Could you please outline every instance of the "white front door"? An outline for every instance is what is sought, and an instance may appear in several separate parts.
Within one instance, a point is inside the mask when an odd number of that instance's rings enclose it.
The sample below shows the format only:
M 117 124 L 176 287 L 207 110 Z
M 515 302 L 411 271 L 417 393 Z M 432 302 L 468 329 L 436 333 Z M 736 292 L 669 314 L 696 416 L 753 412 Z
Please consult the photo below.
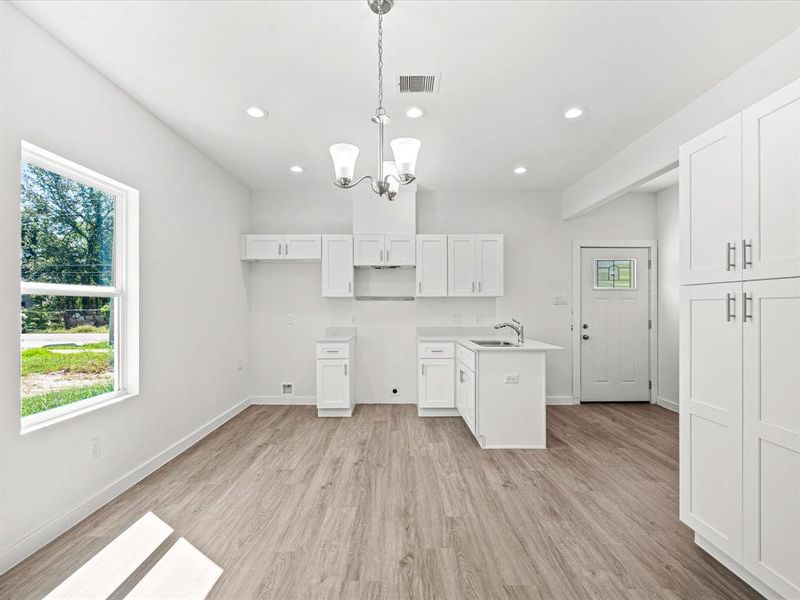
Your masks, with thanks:
M 650 401 L 649 370 L 649 248 L 581 248 L 581 308 L 580 332 L 581 342 L 580 359 L 581 383 L 580 398 L 582 402 L 611 401 Z

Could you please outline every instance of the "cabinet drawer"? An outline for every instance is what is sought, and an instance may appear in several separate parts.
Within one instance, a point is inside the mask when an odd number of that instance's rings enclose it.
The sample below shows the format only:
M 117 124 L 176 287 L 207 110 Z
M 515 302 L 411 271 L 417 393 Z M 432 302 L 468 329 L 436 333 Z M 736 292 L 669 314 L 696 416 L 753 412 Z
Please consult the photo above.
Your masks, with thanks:
M 316 357 L 319 359 L 330 359 L 349 358 L 349 344 L 343 343 L 318 343 L 316 347 Z
M 457 356 L 458 360 L 464 363 L 469 368 L 474 371 L 476 367 L 476 360 L 475 353 L 471 350 L 470 350 L 459 344 L 457 347 Z
M 429 342 L 419 343 L 419 358 L 454 358 L 454 343 Z

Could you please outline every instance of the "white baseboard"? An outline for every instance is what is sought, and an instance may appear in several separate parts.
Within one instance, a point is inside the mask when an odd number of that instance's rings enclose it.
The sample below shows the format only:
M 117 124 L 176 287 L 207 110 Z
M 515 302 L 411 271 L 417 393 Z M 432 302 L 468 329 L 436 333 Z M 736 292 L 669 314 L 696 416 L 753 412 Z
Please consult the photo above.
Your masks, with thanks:
M 751 573 L 705 538 L 696 533 L 694 539 L 696 545 L 697 545 L 714 558 L 734 574 L 762 595 L 769 600 L 784 600 L 782 596 L 776 592 Z
M 656 404 L 662 407 L 677 413 L 679 410 L 679 404 L 672 400 L 664 398 L 659 396 L 656 400 Z
M 151 458 L 118 479 L 113 483 L 65 513 L 40 527 L 0 553 L 0 574 L 4 573 L 23 560 L 81 521 L 203 438 L 238 414 L 250 405 L 250 398 L 246 398 L 175 443 L 159 454 Z
M 551 405 L 555 406 L 560 405 L 574 405 L 579 404 L 578 400 L 571 396 L 546 396 L 546 405 Z
M 254 395 L 249 398 L 251 404 L 256 405 L 272 405 L 280 406 L 282 405 L 291 406 L 298 405 L 296 406 L 316 405 L 316 396 L 306 396 L 284 395 L 276 396 Z

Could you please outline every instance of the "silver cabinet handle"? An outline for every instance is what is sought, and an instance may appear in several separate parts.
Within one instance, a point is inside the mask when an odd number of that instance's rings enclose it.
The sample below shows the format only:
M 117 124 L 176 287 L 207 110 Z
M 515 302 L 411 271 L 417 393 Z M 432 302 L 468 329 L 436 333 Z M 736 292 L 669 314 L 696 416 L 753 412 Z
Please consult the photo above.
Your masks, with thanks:
M 459 369 L 459 383 L 463 383 L 464 381 L 464 371 Z
M 348 282 L 348 293 L 352 293 L 352 282 Z
M 346 362 L 343 366 L 344 368 L 344 374 L 346 377 L 348 373 L 347 364 Z
M 482 290 L 482 282 L 480 281 L 478 281 L 478 292 L 480 293 Z
M 422 283 L 420 280 L 418 283 L 418 290 L 420 294 L 422 291 Z
M 727 242 L 726 247 L 726 270 L 730 271 L 736 268 L 736 253 L 735 255 L 736 247 L 736 243 Z M 731 261 L 731 257 L 734 259 Z
M 731 320 L 735 318 L 735 300 L 736 300 L 735 296 L 730 293 L 726 293 L 726 321 L 730 322 Z M 733 305 L 733 311 L 730 309 Z
M 280 257 L 282 253 L 282 245 L 280 242 L 278 245 L 278 253 Z
M 753 312 L 752 314 L 753 306 L 753 295 L 746 292 L 744 294 L 744 301 L 743 299 L 744 307 L 743 322 L 747 323 L 748 319 L 753 321 Z M 751 309 L 748 312 L 748 302 Z
M 423 377 L 425 374 L 425 367 L 424 362 L 421 366 L 421 373 Z
M 431 352 L 434 353 L 441 353 L 445 351 L 442 349 L 431 349 Z
M 752 241 L 749 242 L 745 239 L 742 240 L 743 250 L 743 269 L 747 269 L 749 265 L 752 268 Z M 750 250 L 749 254 L 750 258 L 748 260 L 748 249 Z
M 383 262 L 383 250 L 381 250 L 379 251 L 380 259 L 379 257 L 379 262 Z
M 390 262 L 390 250 L 386 250 L 386 261 L 387 263 Z
M 474 281 L 472 283 L 471 290 L 474 294 L 475 290 L 475 283 Z

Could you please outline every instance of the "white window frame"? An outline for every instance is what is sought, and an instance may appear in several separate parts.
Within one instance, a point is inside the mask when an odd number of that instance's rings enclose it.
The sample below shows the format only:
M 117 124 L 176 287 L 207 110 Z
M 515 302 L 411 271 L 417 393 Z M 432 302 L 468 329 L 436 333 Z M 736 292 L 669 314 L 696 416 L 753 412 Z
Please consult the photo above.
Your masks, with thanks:
M 115 196 L 112 271 L 112 286 L 102 286 L 29 282 L 20 281 L 20 295 L 45 295 L 113 298 L 115 355 L 115 387 L 114 391 L 27 416 L 20 416 L 21 433 L 28 433 L 123 400 L 139 394 L 139 192 L 135 189 L 27 142 L 21 141 L 21 163 L 29 163 Z M 21 415 L 21 397 L 18 405 Z

